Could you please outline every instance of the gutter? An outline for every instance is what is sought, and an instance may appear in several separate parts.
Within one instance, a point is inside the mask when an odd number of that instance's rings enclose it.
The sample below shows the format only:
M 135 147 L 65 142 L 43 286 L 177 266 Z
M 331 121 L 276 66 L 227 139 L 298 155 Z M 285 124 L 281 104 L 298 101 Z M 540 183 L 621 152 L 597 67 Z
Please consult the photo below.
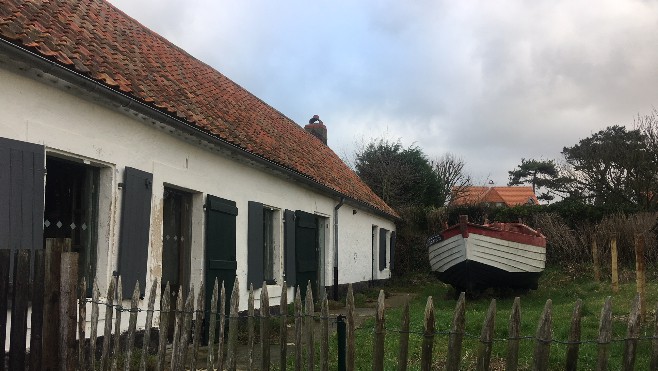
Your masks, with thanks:
M 334 207 L 334 253 L 333 276 L 333 300 L 338 301 L 338 235 L 338 211 L 343 205 L 345 201 L 345 197 L 341 197 L 338 204 Z
M 120 107 L 127 108 L 177 129 L 195 137 L 213 143 L 219 147 L 239 154 L 247 159 L 275 170 L 279 171 L 288 176 L 307 185 L 327 193 L 331 196 L 349 200 L 354 204 L 369 210 L 375 214 L 388 218 L 399 219 L 399 217 L 384 212 L 365 202 L 348 197 L 336 190 L 320 183 L 302 173 L 250 152 L 224 139 L 203 130 L 192 124 L 144 103 L 138 99 L 109 87 L 85 75 L 64 66 L 3 38 L 0 38 L 0 52 L 5 51 L 11 56 L 17 56 L 17 60 L 27 63 L 33 62 L 35 66 L 44 73 L 60 78 L 94 94 L 113 100 L 119 99 Z M 121 99 L 126 103 L 121 103 Z

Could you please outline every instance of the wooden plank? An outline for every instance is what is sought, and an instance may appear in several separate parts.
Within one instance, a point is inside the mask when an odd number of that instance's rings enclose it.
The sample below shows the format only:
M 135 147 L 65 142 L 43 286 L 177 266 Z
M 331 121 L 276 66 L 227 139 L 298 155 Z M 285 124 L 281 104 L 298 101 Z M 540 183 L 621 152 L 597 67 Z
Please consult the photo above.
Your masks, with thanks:
M 482 331 L 481 330 L 480 342 L 478 348 L 477 362 L 476 369 L 480 371 L 489 370 L 491 354 L 493 346 L 495 317 L 496 311 L 496 300 L 492 299 L 484 321 Z
M 287 366 L 287 334 L 288 310 L 287 306 L 288 302 L 287 297 L 287 284 L 284 280 L 282 287 L 281 295 L 280 300 L 280 329 L 279 333 L 280 337 L 280 341 L 279 356 L 280 360 L 279 369 L 281 370 L 285 370 Z
M 409 308 L 409 297 L 407 296 L 403 309 L 402 315 L 400 332 L 399 349 L 397 371 L 406 371 L 408 362 L 409 342 L 410 317 Z
M 326 290 L 324 290 L 324 293 L 321 306 L 321 330 L 320 335 L 321 339 L 320 354 L 320 371 L 329 371 L 329 318 L 328 299 Z
M 312 288 L 310 280 L 307 281 L 307 285 L 305 303 L 305 322 L 303 327 L 305 332 L 304 336 L 306 344 L 307 364 L 307 369 L 311 370 L 315 370 L 314 343 L 314 304 Z
M 612 336 L 612 318 L 611 297 L 607 297 L 601 312 L 598 340 L 598 350 L 596 370 L 608 370 L 609 347 Z
M 239 308 L 239 281 L 237 276 L 236 276 L 232 294 L 231 295 L 230 304 L 229 327 L 227 350 L 227 359 L 226 366 L 229 371 L 232 371 L 236 369 L 237 345 L 237 341 Z
M 295 292 L 294 311 L 295 321 L 295 371 L 301 371 L 304 367 L 303 368 L 302 345 L 302 306 L 300 290 L 299 286 L 297 286 Z
M 144 333 L 143 340 L 142 352 L 140 362 L 140 371 L 146 370 L 146 362 L 149 352 L 150 339 L 153 319 L 155 298 L 157 292 L 158 282 L 156 278 L 152 283 L 152 286 L 149 295 Z
M 447 362 L 446 366 L 446 370 L 451 371 L 456 371 L 460 369 L 461 355 L 465 324 L 465 294 L 463 291 L 460 295 L 454 311 L 451 332 L 449 337 Z
M 593 263 L 594 278 L 596 282 L 600 282 L 600 273 L 599 258 L 598 247 L 595 235 L 592 235 L 591 248 Z
M 114 310 L 115 288 L 115 280 L 111 279 L 109 283 L 106 299 L 105 318 L 104 326 L 103 345 L 101 359 L 101 370 L 105 371 L 109 368 L 110 360 L 110 349 L 112 329 L 112 322 Z
M 217 363 L 217 370 L 224 370 L 224 337 L 226 320 L 225 315 L 226 292 L 223 280 L 222 282 L 220 293 L 219 303 L 220 307 L 219 312 L 219 321 L 218 340 Z
M 373 371 L 383 370 L 384 366 L 384 350 L 385 328 L 385 300 L 384 291 L 380 289 L 376 307 L 375 322 L 373 348 Z
M 90 351 L 89 370 L 96 370 L 96 349 L 98 334 L 99 306 L 98 308 L 99 302 L 100 292 L 96 281 L 93 282 L 92 296 L 92 300 L 90 332 Z
M 42 351 L 43 347 L 42 338 L 43 325 L 44 289 L 45 259 L 45 252 L 43 249 L 35 250 L 33 269 L 33 281 L 31 297 L 32 308 L 30 332 L 30 370 L 42 370 Z M 4 338 L 5 330 L 1 330 L 0 337 Z M 4 311 L 0 307 L 0 313 L 6 313 L 6 307 Z M 0 272 L 9 272 L 4 270 L 0 267 Z M 4 354 L 4 343 L 2 345 Z M 7 318 L 4 314 L 1 316 Z M 6 273 L 0 275 L 6 275 Z
M 516 371 L 518 368 L 518 357 L 519 351 L 521 318 L 520 307 L 520 297 L 515 297 L 510 315 L 508 330 L 508 342 L 506 362 L 506 371 Z
M 657 303 L 655 310 L 654 328 L 652 341 L 651 342 L 651 353 L 650 370 L 654 371 L 658 371 L 658 305 Z
M 167 281 L 164 292 L 162 293 L 161 300 L 159 322 L 159 343 L 157 355 L 156 371 L 162 371 L 164 368 L 166 363 L 165 359 L 166 353 L 167 338 L 171 313 L 170 298 L 171 292 L 170 283 Z
M 611 257 L 611 279 L 612 291 L 615 293 L 619 292 L 619 280 L 618 261 L 617 238 L 613 237 L 610 241 Z
M 116 301 L 117 304 L 115 310 L 114 340 L 112 355 L 111 360 L 111 370 L 114 371 L 118 369 L 118 361 L 120 353 L 120 339 L 121 333 L 122 309 L 123 295 L 122 278 L 120 275 L 117 280 Z
M 254 326 L 254 319 L 255 315 L 254 311 L 254 299 L 253 285 L 254 284 L 250 283 L 248 293 L 248 317 L 247 321 L 248 337 L 248 361 L 247 370 L 251 371 L 254 370 L 254 343 L 255 339 Z
M 644 319 L 646 315 L 646 306 L 645 302 L 646 294 L 646 279 L 645 248 L 645 240 L 644 235 L 638 233 L 635 237 L 635 247 L 636 269 L 636 279 L 637 293 L 639 293 L 639 306 L 640 320 Z
M 171 370 L 179 370 L 180 339 L 183 323 L 183 290 L 181 286 L 179 287 L 174 315 L 175 315 L 173 338 L 171 352 L 171 360 L 170 364 Z
M 263 282 L 261 291 L 260 302 L 260 329 L 261 351 L 261 365 L 260 369 L 266 371 L 270 370 L 270 318 L 269 297 L 266 282 Z
M 540 371 L 545 371 L 549 370 L 549 364 L 550 347 L 552 339 L 552 299 L 547 299 L 545 306 L 539 321 L 536 333 L 536 340 L 533 361 L 533 370 Z
M 184 370 L 188 369 L 187 355 L 189 348 L 190 338 L 192 326 L 192 319 L 194 312 L 194 287 L 192 286 L 189 291 L 183 312 L 183 324 L 182 331 L 180 335 L 181 340 L 179 350 L 179 361 L 178 363 L 179 369 Z
M 47 370 L 59 370 L 59 323 L 60 293 L 59 289 L 61 277 L 61 253 L 70 247 L 70 239 L 55 239 L 47 238 L 46 243 L 45 275 L 44 288 L 44 305 L 43 316 L 45 320 L 42 335 L 42 343 L 50 345 L 43 348 L 42 367 Z
M 217 298 L 219 294 L 218 281 L 217 277 L 215 277 L 213 289 L 211 297 L 210 311 L 210 315 L 208 319 L 208 325 L 209 327 L 208 336 L 207 369 L 214 370 L 216 366 L 215 357 L 214 345 L 215 341 L 215 334 L 217 322 Z
M 424 314 L 424 329 L 423 340 L 421 348 L 421 370 L 426 371 L 431 370 L 432 364 L 432 355 L 435 332 L 435 315 L 432 297 L 428 296 Z M 460 296 L 460 301 L 462 297 Z
M 27 313 L 28 312 L 29 296 L 30 262 L 30 250 L 24 249 L 16 250 L 14 257 L 13 292 L 11 319 L 9 359 L 9 370 L 24 370 L 26 365 L 25 355 L 26 351 Z
M 0 313 L 5 314 L 0 316 L 0 361 L 0 370 L 4 370 L 6 355 L 5 348 L 7 324 L 8 300 L 9 292 L 9 273 L 11 250 L 7 249 L 0 249 Z
M 347 303 L 346 307 L 347 329 L 347 344 L 346 367 L 347 371 L 354 370 L 355 364 L 355 324 L 354 311 L 355 307 L 353 291 L 352 284 L 348 284 L 348 288 L 346 302 Z
M 67 370 L 72 370 L 76 368 L 76 363 L 77 359 L 76 354 L 77 305 L 78 287 L 77 283 L 78 275 L 78 253 L 70 252 L 63 252 L 61 258 L 61 273 L 60 292 L 61 296 L 60 307 L 60 365 Z
M 139 281 L 136 281 L 131 300 L 130 314 L 129 319 L 129 323 L 125 347 L 124 356 L 124 371 L 129 371 L 131 366 L 132 355 L 134 344 L 138 309 L 140 294 L 140 288 Z
M 197 360 L 199 353 L 199 348 L 202 342 L 201 336 L 202 325 L 204 321 L 205 295 L 205 288 L 203 282 L 201 282 L 197 299 L 197 304 L 195 314 L 194 330 L 193 341 L 193 351 L 192 358 L 190 363 L 190 367 L 193 371 L 197 369 Z
M 639 335 L 641 320 L 641 295 L 639 292 L 635 297 L 629 317 L 622 361 L 622 371 L 630 371 L 634 370 Z
M 571 324 L 568 340 L 569 343 L 567 349 L 565 366 L 565 370 L 569 371 L 573 371 L 577 370 L 578 355 L 581 336 L 582 299 L 577 299 L 572 315 Z
M 84 276 L 81 281 L 80 286 L 78 304 L 78 320 L 77 324 L 78 336 L 77 335 L 78 341 L 78 347 L 77 351 L 78 355 L 78 369 L 86 369 L 85 349 L 86 329 L 86 307 L 87 303 L 86 300 L 87 284 Z

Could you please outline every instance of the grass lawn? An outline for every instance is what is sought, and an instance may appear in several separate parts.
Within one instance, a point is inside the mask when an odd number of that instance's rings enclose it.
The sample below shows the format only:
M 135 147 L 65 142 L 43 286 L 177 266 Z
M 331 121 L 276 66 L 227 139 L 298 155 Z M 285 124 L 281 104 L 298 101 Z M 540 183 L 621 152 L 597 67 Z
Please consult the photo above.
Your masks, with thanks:
M 613 320 L 613 341 L 610 347 L 610 369 L 620 369 L 624 343 L 615 339 L 625 339 L 628 315 L 635 293 L 634 275 L 631 271 L 623 274 L 619 293 L 613 293 L 608 282 L 596 283 L 587 272 L 591 271 L 588 266 L 568 269 L 548 268 L 542 276 L 538 290 L 520 294 L 511 292 L 493 291 L 481 293 L 478 297 L 468 296 L 466 302 L 466 335 L 463 344 L 461 369 L 475 369 L 476 356 L 482 324 L 491 299 L 495 298 L 497 302 L 497 312 L 495 326 L 495 340 L 492 355 L 492 369 L 504 369 L 507 346 L 508 324 L 514 296 L 521 296 L 521 336 L 534 336 L 538 321 L 547 299 L 553 299 L 553 339 L 566 342 L 575 301 L 582 298 L 583 303 L 581 340 L 589 342 L 580 346 L 578 369 L 587 370 L 594 369 L 596 364 L 599 318 L 604 301 L 608 296 L 612 296 Z M 398 279 L 387 284 L 383 289 L 392 292 L 414 292 L 418 295 L 410 302 L 411 330 L 409 352 L 409 370 L 419 369 L 424 311 L 428 296 L 432 296 L 435 310 L 437 332 L 447 333 L 450 329 L 457 296 L 453 289 L 428 276 L 418 276 L 412 278 Z M 395 370 L 397 363 L 399 332 L 402 308 L 392 308 L 386 312 L 386 370 Z M 357 330 L 356 365 L 358 370 L 368 370 L 372 368 L 373 331 L 374 321 L 367 321 Z M 639 336 L 652 336 L 656 303 L 658 299 L 658 281 L 653 274 L 649 274 L 647 286 L 647 314 Z M 448 334 L 440 334 L 435 337 L 434 348 L 434 368 L 442 369 L 446 359 Z M 519 369 L 531 369 L 535 339 L 521 340 Z M 551 369 L 563 369 L 567 344 L 552 343 L 550 353 Z M 649 369 L 650 340 L 641 340 L 639 343 L 635 369 Z M 336 340 L 332 339 L 330 352 L 336 355 Z M 376 297 L 377 290 L 373 290 L 367 297 Z M 336 365 L 332 363 L 331 368 L 336 370 Z

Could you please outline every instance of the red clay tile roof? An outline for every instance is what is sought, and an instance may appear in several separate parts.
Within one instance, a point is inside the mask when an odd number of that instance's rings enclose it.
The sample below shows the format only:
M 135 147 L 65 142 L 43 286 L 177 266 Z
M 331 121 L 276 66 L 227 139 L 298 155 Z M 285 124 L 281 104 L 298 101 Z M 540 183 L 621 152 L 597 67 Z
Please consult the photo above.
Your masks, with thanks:
M 384 202 L 329 148 L 294 122 L 211 67 L 196 59 L 139 23 L 108 3 L 101 0 L 79 1 L 45 1 L 5 0 L 0 7 L 0 38 L 24 47 L 69 69 L 83 74 L 102 84 L 128 95 L 176 117 L 244 150 L 298 173 L 349 198 L 363 202 L 391 216 L 398 215 Z
M 502 203 L 508 206 L 514 206 L 527 204 L 530 198 L 535 205 L 539 203 L 531 187 L 519 186 L 495 187 L 472 186 L 460 191 L 459 197 L 451 202 L 452 206 L 485 203 L 494 203 L 492 204 Z

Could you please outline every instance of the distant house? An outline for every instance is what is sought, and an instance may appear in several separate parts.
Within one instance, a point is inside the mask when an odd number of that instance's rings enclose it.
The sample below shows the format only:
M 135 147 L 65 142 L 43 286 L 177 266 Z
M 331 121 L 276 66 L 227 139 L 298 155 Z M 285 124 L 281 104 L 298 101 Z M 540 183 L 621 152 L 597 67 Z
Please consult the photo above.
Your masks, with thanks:
M 540 204 L 531 186 L 501 186 L 497 187 L 477 186 L 473 186 L 458 189 L 453 189 L 453 199 L 450 204 L 452 206 L 486 204 L 492 206 L 514 206 L 527 204 L 534 205 Z
M 203 282 L 210 291 L 215 279 L 226 282 L 228 293 L 236 276 L 241 283 L 240 309 L 247 309 L 247 284 L 254 283 L 257 298 L 264 281 L 274 302 L 287 281 L 291 301 L 293 287 L 311 282 L 313 291 L 390 278 L 394 251 L 396 212 L 384 202 L 326 145 L 326 128 L 318 118 L 305 129 L 213 68 L 198 60 L 105 1 L 5 1 L 0 8 L 0 235 L 1 248 L 41 250 L 46 238 L 69 238 L 80 257 L 80 274 L 96 281 L 103 292 L 116 273 L 123 277 L 124 297 L 129 297 L 137 281 L 143 291 L 155 281 L 172 283 L 173 291 Z

